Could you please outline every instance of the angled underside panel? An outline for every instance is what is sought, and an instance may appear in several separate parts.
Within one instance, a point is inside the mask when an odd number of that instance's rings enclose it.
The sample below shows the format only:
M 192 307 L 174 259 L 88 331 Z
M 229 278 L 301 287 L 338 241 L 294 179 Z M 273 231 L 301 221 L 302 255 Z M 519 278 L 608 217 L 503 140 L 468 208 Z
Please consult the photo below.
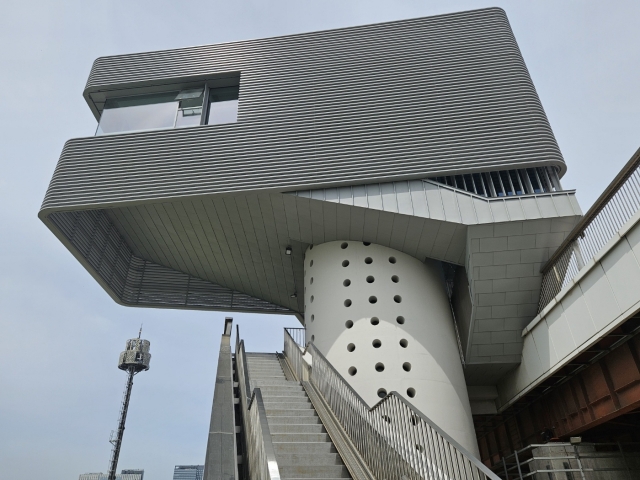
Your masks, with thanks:
M 123 237 L 103 210 L 56 213 L 50 215 L 47 219 L 70 249 L 118 303 L 130 306 L 161 307 L 171 307 L 214 310 L 271 313 L 292 313 L 290 310 L 250 296 L 140 258 L 134 255 Z
M 359 207 L 465 225 L 485 224 L 509 221 L 532 220 L 582 214 L 575 198 L 575 190 L 561 191 L 537 194 L 487 198 L 431 180 L 413 180 L 321 189 L 295 191 L 286 193 L 298 197 Z

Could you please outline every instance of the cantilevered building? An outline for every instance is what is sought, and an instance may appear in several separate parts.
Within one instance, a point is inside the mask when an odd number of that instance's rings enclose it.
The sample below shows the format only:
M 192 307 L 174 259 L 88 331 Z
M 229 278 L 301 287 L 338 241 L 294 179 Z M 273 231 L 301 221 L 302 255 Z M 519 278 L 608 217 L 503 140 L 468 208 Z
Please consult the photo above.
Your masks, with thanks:
M 223 338 L 204 478 L 236 475 L 329 478 L 337 476 L 417 478 L 444 471 L 449 478 L 496 478 L 488 469 L 516 450 L 556 436 L 562 440 L 590 425 L 587 421 L 558 435 L 543 420 L 516 431 L 503 426 L 532 404 L 527 395 L 626 321 L 635 311 L 598 323 L 550 362 L 536 337 L 553 344 L 553 329 L 536 330 L 579 271 L 584 275 L 597 252 L 581 251 L 580 240 L 602 208 L 583 217 L 573 191 L 561 186 L 566 167 L 503 10 L 484 10 L 273 38 L 99 58 L 93 66 L 83 95 L 98 122 L 96 136 L 71 140 L 65 145 L 39 216 L 116 302 L 129 306 L 294 314 L 305 330 L 288 332 L 283 356 L 245 353 L 242 342 L 231 355 L 229 321 Z M 604 205 L 635 170 L 628 170 L 600 201 Z M 628 412 L 637 398 L 613 411 Z

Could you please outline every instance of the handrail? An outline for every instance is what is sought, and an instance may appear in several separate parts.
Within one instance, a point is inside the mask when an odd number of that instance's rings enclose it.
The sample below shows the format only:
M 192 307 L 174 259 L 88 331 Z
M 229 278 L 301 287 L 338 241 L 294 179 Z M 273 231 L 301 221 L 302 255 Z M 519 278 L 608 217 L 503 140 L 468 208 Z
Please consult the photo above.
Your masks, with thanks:
M 306 328 L 302 327 L 285 327 L 285 329 L 297 344 L 302 346 L 306 346 Z
M 485 480 L 501 480 L 495 474 L 395 391 L 391 392 L 371 408 L 365 402 L 326 359 L 311 341 L 304 347 L 296 343 L 291 335 L 285 330 L 285 352 L 299 377 L 310 370 L 309 382 L 320 392 L 376 478 L 457 480 L 462 479 Z M 303 358 L 308 352 L 312 358 L 311 367 Z
M 280 475 L 269 428 L 263 399 L 260 388 L 254 388 L 251 393 L 244 343 L 240 338 L 238 327 L 237 332 L 235 354 L 238 385 L 240 392 L 240 403 L 242 411 L 243 425 L 247 447 L 247 458 L 250 480 L 280 480 Z
M 631 158 L 578 223 L 571 231 L 559 247 L 541 269 L 543 277 L 538 312 L 542 310 L 575 276 L 617 233 L 640 209 L 640 149 L 638 149 Z

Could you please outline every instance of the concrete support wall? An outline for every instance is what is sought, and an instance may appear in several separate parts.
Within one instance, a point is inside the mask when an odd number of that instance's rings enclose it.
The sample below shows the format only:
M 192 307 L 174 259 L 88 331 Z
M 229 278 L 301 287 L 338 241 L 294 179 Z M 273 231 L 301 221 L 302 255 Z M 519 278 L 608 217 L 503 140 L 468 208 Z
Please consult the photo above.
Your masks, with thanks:
M 308 337 L 370 406 L 375 405 L 386 392 L 397 391 L 467 449 L 477 455 L 478 450 L 467 392 L 451 313 L 439 265 L 436 261 L 425 264 L 410 256 L 387 247 L 359 242 L 336 241 L 310 247 L 305 256 L 305 321 Z
M 228 317 L 225 321 L 225 330 L 221 339 L 210 427 L 205 460 L 204 480 L 238 480 L 235 428 L 234 398 L 230 339 L 231 333 L 232 320 Z

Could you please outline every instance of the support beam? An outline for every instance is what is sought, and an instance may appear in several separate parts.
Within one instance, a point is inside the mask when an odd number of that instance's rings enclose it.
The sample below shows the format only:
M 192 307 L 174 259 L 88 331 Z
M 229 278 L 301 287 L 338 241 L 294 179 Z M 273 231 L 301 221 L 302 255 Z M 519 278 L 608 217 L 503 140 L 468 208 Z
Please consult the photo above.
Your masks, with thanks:
M 204 480 L 238 480 L 237 457 L 237 449 L 235 433 L 234 389 L 233 380 L 233 368 L 230 342 L 233 318 L 226 317 L 224 331 L 221 339 L 210 426 L 205 462 L 204 475 Z

